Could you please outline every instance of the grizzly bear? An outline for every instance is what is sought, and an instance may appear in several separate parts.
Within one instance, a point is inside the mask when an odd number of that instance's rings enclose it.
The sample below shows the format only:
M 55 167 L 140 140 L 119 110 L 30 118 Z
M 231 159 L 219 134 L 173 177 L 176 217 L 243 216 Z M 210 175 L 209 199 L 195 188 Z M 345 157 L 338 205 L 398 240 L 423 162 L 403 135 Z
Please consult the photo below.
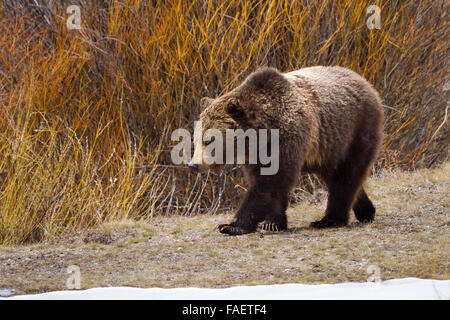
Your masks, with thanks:
M 263 222 L 261 228 L 268 230 L 285 230 L 287 226 L 286 212 L 289 192 L 296 186 L 301 172 L 315 173 L 328 188 L 328 199 L 325 215 L 322 219 L 311 223 L 311 227 L 322 228 L 345 226 L 348 222 L 350 209 L 353 209 L 357 219 L 363 223 L 371 222 L 375 215 L 375 208 L 362 186 L 371 169 L 381 145 L 383 134 L 383 109 L 381 100 L 375 89 L 363 78 L 349 69 L 335 66 L 314 66 L 287 73 L 281 73 L 273 68 L 263 68 L 249 75 L 243 83 L 228 93 L 215 99 L 202 98 L 200 105 L 202 110 L 200 116 L 203 132 L 208 129 L 215 128 L 224 132 L 228 129 L 279 129 L 279 168 L 277 174 L 263 176 L 260 172 L 261 163 L 241 165 L 248 187 L 245 196 L 232 222 L 217 226 L 221 233 L 232 235 L 240 235 L 256 231 L 259 223 Z M 194 143 L 194 155 L 189 165 L 190 169 L 198 170 L 207 167 L 202 160 L 202 152 L 206 142 L 198 138 Z

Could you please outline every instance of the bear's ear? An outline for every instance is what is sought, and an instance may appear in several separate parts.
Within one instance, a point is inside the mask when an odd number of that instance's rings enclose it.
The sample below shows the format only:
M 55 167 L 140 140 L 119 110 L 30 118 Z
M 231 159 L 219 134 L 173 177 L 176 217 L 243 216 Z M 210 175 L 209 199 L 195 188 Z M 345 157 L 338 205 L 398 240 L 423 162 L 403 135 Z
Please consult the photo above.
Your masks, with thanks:
M 229 102 L 227 106 L 226 107 L 226 111 L 230 116 L 231 118 L 237 122 L 241 122 L 241 121 L 246 119 L 246 115 L 244 110 L 241 105 L 235 102 Z
M 213 99 L 212 99 L 208 97 L 203 97 L 200 101 L 200 112 L 201 112 L 205 109 L 212 103 Z

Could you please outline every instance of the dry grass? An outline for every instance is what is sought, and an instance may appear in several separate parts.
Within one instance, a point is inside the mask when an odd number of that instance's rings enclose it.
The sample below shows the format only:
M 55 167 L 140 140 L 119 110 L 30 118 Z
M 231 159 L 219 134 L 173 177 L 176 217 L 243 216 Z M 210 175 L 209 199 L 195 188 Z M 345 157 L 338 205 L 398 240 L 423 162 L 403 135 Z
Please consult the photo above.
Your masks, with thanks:
M 362 225 L 353 220 L 348 227 L 328 230 L 315 230 L 308 227 L 309 222 L 322 215 L 325 205 L 326 195 L 324 191 L 319 190 L 300 205 L 289 209 L 290 228 L 287 232 L 273 233 L 258 233 L 235 237 L 224 236 L 215 230 L 215 225 L 231 220 L 231 215 L 179 217 L 155 217 L 150 223 L 130 221 L 107 223 L 93 229 L 65 233 L 47 243 L 15 247 L 0 247 L 0 288 L 14 288 L 19 294 L 64 289 L 68 277 L 66 270 L 69 265 L 79 265 L 81 272 L 81 288 L 104 286 L 169 287 L 191 286 L 200 287 L 224 287 L 228 286 L 285 283 L 335 283 L 345 281 L 366 281 L 371 274 L 366 271 L 371 264 L 379 268 L 382 280 L 407 277 L 416 277 L 432 279 L 449 279 L 449 222 L 450 162 L 442 167 L 434 170 L 422 169 L 412 173 L 389 170 L 385 170 L 367 183 L 367 188 L 378 209 L 375 221 L 368 225 Z
M 448 3 L 443 0 L 374 1 L 382 10 L 381 30 L 368 30 L 366 26 L 367 1 L 236 1 L 213 0 L 127 1 L 52 1 L 52 8 L 43 0 L 24 2 L 5 0 L 0 3 L 0 171 L 0 244 L 17 244 L 47 240 L 64 231 L 92 227 L 101 222 L 144 217 L 148 220 L 157 215 L 190 215 L 232 208 L 239 197 L 233 185 L 243 183 L 238 173 L 199 177 L 190 175 L 184 167 L 173 167 L 169 160 L 170 135 L 174 128 L 189 127 L 199 112 L 198 101 L 203 95 L 214 96 L 228 91 L 259 66 L 268 65 L 286 71 L 317 64 L 346 66 L 365 76 L 380 92 L 386 105 L 386 135 L 385 146 L 377 167 L 403 166 L 409 168 L 429 167 L 448 158 L 448 19 Z M 83 30 L 68 30 L 66 9 L 69 4 L 80 4 Z

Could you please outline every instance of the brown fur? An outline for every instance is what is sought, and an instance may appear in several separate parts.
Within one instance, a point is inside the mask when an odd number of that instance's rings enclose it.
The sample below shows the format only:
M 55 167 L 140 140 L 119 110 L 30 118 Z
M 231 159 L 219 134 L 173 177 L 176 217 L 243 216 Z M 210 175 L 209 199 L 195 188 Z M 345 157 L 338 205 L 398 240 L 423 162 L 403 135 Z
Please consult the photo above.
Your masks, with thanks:
M 249 186 L 248 191 L 233 221 L 229 224 L 219 226 L 220 233 L 241 234 L 255 231 L 259 222 L 265 220 L 263 227 L 275 230 L 287 229 L 286 211 L 288 204 L 288 194 L 295 186 L 301 171 L 315 173 L 322 179 L 329 189 L 328 203 L 324 218 L 311 224 L 314 227 L 330 227 L 347 225 L 351 208 L 360 222 L 371 222 L 375 214 L 375 209 L 362 187 L 362 183 L 368 174 L 380 147 L 382 139 L 383 116 L 382 103 L 377 93 L 369 83 L 352 71 L 341 67 L 327 67 L 317 66 L 283 74 L 272 68 L 264 68 L 252 74 L 239 86 L 227 94 L 215 99 L 204 98 L 201 103 L 203 110 L 199 118 L 203 121 L 203 129 L 216 128 L 225 132 L 226 128 L 235 129 L 280 129 L 280 166 L 277 174 L 272 176 L 260 175 L 260 165 L 244 165 L 243 169 Z

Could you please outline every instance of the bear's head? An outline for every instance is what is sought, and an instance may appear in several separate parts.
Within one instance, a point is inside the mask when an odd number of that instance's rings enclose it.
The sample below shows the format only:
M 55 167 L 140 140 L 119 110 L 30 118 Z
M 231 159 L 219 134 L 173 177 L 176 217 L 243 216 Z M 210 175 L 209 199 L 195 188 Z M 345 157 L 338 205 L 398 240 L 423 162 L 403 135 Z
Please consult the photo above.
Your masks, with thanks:
M 194 129 L 194 154 L 188 166 L 192 169 L 201 171 L 207 168 L 217 168 L 221 164 L 213 159 L 218 151 L 222 150 L 222 158 L 226 160 L 226 138 L 227 130 L 245 129 L 251 126 L 249 115 L 244 109 L 245 108 L 242 104 L 242 99 L 235 94 L 230 94 L 214 99 L 205 97 L 200 100 L 200 107 L 202 111 Z M 211 148 L 213 143 L 217 143 L 217 147 L 211 153 L 207 148 Z M 217 148 L 222 144 L 222 148 Z
M 190 169 L 199 170 L 218 167 L 220 163 L 215 162 L 218 151 L 222 152 L 221 158 L 228 164 L 231 157 L 234 162 L 240 157 L 248 164 L 249 152 L 247 147 L 243 150 L 233 143 L 234 148 L 230 159 L 229 156 L 230 151 L 226 145 L 230 137 L 227 132 L 231 130 L 238 134 L 243 131 L 246 138 L 253 134 L 252 130 L 273 128 L 274 113 L 276 115 L 280 96 L 288 86 L 286 78 L 274 68 L 263 68 L 252 74 L 238 87 L 226 94 L 214 99 L 205 97 L 201 99 L 200 104 L 201 114 L 194 130 L 194 154 L 189 165 Z M 211 148 L 212 142 L 223 146 L 221 151 L 216 148 Z

